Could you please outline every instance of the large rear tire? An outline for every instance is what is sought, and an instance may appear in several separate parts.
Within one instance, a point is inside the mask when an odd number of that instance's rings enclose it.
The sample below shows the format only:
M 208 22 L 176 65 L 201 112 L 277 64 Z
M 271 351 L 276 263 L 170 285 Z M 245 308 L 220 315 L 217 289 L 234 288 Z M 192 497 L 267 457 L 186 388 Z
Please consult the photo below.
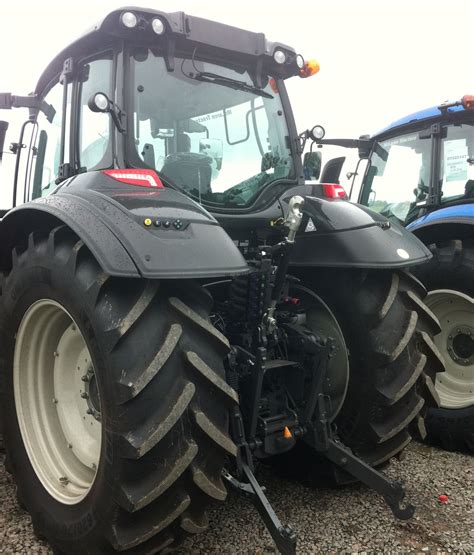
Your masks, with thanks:
M 317 275 L 306 273 L 303 278 L 327 304 L 334 314 L 343 333 L 349 356 L 349 382 L 346 395 L 340 411 L 335 420 L 340 440 L 364 460 L 374 466 L 381 465 L 402 451 L 414 435 L 425 435 L 424 417 L 427 407 L 437 406 L 438 401 L 433 382 L 435 374 L 443 371 L 443 362 L 431 337 L 440 331 L 438 322 L 421 300 L 426 293 L 420 283 L 408 273 L 385 271 L 318 270 Z
M 229 407 L 237 401 L 237 394 L 225 383 L 223 363 L 229 343 L 209 322 L 210 296 L 195 282 L 156 282 L 147 280 L 112 278 L 104 273 L 83 243 L 64 226 L 47 233 L 31 233 L 27 247 L 13 252 L 13 267 L 4 282 L 0 307 L 2 410 L 9 467 L 16 481 L 19 502 L 30 512 L 36 533 L 46 538 L 59 553 L 153 553 L 207 527 L 206 507 L 213 498 L 222 501 L 227 494 L 220 475 L 227 457 L 237 453 L 228 433 Z
M 448 450 L 460 450 L 474 452 L 474 239 L 444 241 L 429 246 L 434 256 L 429 263 L 419 268 L 417 274 L 429 292 L 426 303 L 440 320 L 443 332 L 434 339 L 445 360 L 446 366 L 446 373 L 437 377 L 436 387 L 440 397 L 441 408 L 429 410 L 426 423 L 429 441 Z

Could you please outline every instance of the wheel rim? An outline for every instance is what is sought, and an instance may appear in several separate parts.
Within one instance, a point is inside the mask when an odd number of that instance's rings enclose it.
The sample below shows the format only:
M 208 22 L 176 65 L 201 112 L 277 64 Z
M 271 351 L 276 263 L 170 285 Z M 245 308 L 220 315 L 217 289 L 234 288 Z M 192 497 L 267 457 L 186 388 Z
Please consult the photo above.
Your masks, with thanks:
M 464 408 L 474 404 L 474 300 L 469 296 L 457 291 L 447 289 L 431 291 L 425 301 L 427 305 L 439 319 L 443 331 L 434 338 L 436 345 L 444 357 L 446 368 L 446 372 L 437 374 L 436 383 L 436 388 L 440 397 L 441 407 L 452 409 Z
M 31 305 L 24 315 L 17 333 L 14 358 L 14 392 L 16 409 L 20 430 L 27 454 L 37 476 L 49 494 L 61 503 L 70 505 L 78 503 L 86 496 L 92 487 L 100 460 L 102 431 L 100 403 L 95 372 L 85 340 L 76 323 L 68 312 L 57 301 L 42 299 Z

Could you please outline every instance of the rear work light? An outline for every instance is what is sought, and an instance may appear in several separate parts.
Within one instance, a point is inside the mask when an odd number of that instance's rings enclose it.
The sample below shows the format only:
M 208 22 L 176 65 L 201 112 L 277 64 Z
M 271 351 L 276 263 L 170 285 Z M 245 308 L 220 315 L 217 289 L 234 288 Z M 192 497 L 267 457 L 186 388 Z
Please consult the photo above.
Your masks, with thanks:
M 145 187 L 162 189 L 164 188 L 163 184 L 155 171 L 146 169 L 113 169 L 111 170 L 102 170 L 104 174 L 120 182 L 132 185 Z
M 331 184 L 326 183 L 322 184 L 323 197 L 330 199 L 342 199 L 347 200 L 347 195 L 345 190 L 343 186 L 339 184 Z

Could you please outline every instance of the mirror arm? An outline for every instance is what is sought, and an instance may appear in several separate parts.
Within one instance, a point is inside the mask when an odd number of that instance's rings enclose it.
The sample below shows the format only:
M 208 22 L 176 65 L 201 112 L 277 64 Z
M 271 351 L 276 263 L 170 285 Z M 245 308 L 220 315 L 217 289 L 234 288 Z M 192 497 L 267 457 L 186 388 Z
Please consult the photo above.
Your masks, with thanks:
M 110 112 L 109 112 L 116 127 L 118 131 L 122 134 L 126 133 L 126 115 L 116 104 L 111 101 Z
M 319 139 L 314 141 L 317 143 L 315 144 L 340 146 L 346 148 L 366 148 L 370 145 L 370 141 L 367 139 L 359 139 L 355 140 L 351 139 Z
M 56 112 L 54 108 L 43 100 L 34 95 L 28 96 L 23 96 L 13 95 L 10 93 L 0 93 L 0 109 L 25 108 L 36 111 L 41 110 L 45 115 L 49 123 L 52 123 Z

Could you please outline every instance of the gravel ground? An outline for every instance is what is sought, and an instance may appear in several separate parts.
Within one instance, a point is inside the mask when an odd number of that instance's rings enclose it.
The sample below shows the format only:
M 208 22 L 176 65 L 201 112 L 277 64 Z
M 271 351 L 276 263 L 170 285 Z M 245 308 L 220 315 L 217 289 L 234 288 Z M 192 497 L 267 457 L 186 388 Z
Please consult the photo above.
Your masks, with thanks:
M 268 487 L 268 495 L 283 522 L 291 525 L 299 535 L 298 553 L 305 554 L 321 553 L 390 552 L 420 553 L 435 552 L 474 553 L 474 459 L 466 455 L 445 452 L 414 443 L 407 450 L 403 461 L 394 460 L 387 472 L 393 477 L 401 480 L 407 485 L 408 498 L 418 506 L 415 517 L 409 522 L 397 522 L 377 494 L 360 485 L 349 486 L 337 490 L 325 489 L 313 489 L 274 477 L 265 468 L 259 478 Z M 211 525 L 209 531 L 186 542 L 179 551 L 180 555 L 188 553 L 241 553 L 260 555 L 275 553 L 271 538 L 265 530 L 256 512 L 246 499 L 231 492 L 227 503 L 212 510 L 210 514 Z M 19 508 L 15 500 L 15 489 L 11 479 L 1 466 L 0 472 L 0 553 L 51 553 L 47 545 L 34 537 L 29 515 Z M 438 503 L 438 494 L 447 494 L 449 499 L 447 504 Z

